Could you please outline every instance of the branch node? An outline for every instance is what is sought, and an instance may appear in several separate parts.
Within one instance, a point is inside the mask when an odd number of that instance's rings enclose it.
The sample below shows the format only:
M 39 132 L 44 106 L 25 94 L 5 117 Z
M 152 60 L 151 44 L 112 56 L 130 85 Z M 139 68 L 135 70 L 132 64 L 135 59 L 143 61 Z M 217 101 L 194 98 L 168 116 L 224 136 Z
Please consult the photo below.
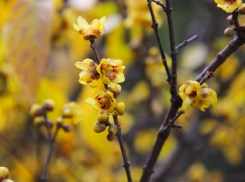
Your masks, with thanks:
M 143 168 L 146 173 L 153 174 L 154 172 L 154 170 L 148 170 L 146 165 L 144 165 Z
M 199 85 L 201 85 L 211 78 L 214 77 L 214 73 L 210 71 L 207 71 L 206 73 L 199 83 L 201 84 Z

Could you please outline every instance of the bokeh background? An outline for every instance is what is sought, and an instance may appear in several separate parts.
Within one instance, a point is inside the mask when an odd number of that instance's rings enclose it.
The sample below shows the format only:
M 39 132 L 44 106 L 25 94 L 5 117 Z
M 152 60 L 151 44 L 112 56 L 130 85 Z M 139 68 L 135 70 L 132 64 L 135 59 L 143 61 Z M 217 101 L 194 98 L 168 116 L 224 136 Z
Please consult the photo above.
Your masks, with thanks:
M 84 102 L 94 91 L 103 89 L 103 84 L 95 89 L 89 88 L 78 83 L 78 77 L 80 70 L 73 66 L 75 62 L 82 61 L 86 58 L 95 59 L 89 43 L 82 39 L 72 26 L 78 16 L 84 17 L 90 24 L 91 20 L 107 16 L 106 33 L 96 40 L 100 57 L 121 59 L 126 67 L 125 71 L 126 81 L 122 84 L 122 91 L 117 101 L 125 102 L 127 109 L 126 115 L 119 117 L 127 151 L 131 164 L 131 169 L 133 181 L 138 181 L 142 173 L 142 166 L 146 163 L 155 140 L 160 125 L 170 105 L 169 87 L 166 81 L 166 75 L 156 46 L 157 44 L 151 25 L 151 18 L 145 0 L 8 0 L 0 0 L 0 26 L 1 32 L 0 47 L 0 166 L 6 166 L 10 171 L 10 178 L 16 182 L 35 182 L 39 180 L 44 168 L 48 147 L 47 134 L 45 128 L 38 128 L 33 125 L 33 119 L 29 114 L 29 108 L 34 103 L 42 104 L 45 99 L 53 99 L 56 103 L 55 111 L 48 113 L 49 120 L 55 121 L 61 115 L 64 104 L 73 101 L 78 102 L 77 116 L 71 120 L 66 120 L 74 129 L 70 132 L 59 131 L 48 173 L 49 182 L 126 182 L 126 177 L 118 141 L 108 142 L 106 139 L 107 131 L 99 134 L 93 132 L 93 124 L 96 120 L 97 112 L 89 105 Z M 245 68 L 245 47 L 241 46 L 215 73 L 215 77 L 208 81 L 208 85 L 218 93 L 218 103 L 202 112 L 197 108 L 191 107 L 178 119 L 177 123 L 183 125 L 183 130 L 174 129 L 163 148 L 152 178 L 153 182 L 245 182 L 245 155 L 244 151 L 245 143 Z M 223 35 L 224 30 L 229 26 L 226 21 L 227 13 L 217 7 L 213 0 L 172 0 L 174 29 L 176 40 L 176 45 L 198 33 L 199 38 L 179 51 L 178 60 L 178 87 L 188 80 L 193 80 L 203 69 L 231 40 Z M 160 30 L 160 34 L 166 56 L 170 65 L 168 28 L 165 15 L 159 6 L 153 5 Z M 239 15 L 240 24 L 245 23 L 245 16 Z

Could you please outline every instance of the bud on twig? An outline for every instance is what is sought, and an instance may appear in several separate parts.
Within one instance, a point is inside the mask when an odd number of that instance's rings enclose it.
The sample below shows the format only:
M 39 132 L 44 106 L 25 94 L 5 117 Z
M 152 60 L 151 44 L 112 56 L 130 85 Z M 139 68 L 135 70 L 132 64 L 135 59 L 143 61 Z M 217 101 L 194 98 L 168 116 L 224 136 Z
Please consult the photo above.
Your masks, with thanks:
M 115 136 L 110 134 L 107 135 L 107 140 L 109 141 L 113 141 L 115 138 Z
M 108 115 L 105 111 L 101 111 L 98 115 L 97 118 L 99 122 L 106 122 L 108 119 Z
M 0 167 L 0 181 L 1 181 L 8 178 L 9 176 L 9 170 L 5 167 Z
M 42 109 L 45 109 L 47 111 L 52 111 L 53 110 L 55 106 L 55 102 L 53 100 L 49 99 L 48 99 L 46 100 L 45 100 L 42 107 L 44 108 Z
M 116 125 L 112 124 L 113 125 L 110 125 L 108 129 L 108 133 L 112 135 L 116 135 L 118 131 L 118 129 Z
M 56 123 L 57 126 L 60 127 L 63 125 L 63 119 L 64 118 L 61 117 L 57 118 Z
M 234 29 L 232 28 L 226 28 L 224 32 L 224 35 L 228 37 L 232 36 L 234 33 Z
M 45 124 L 45 118 L 42 116 L 39 116 L 35 117 L 33 122 L 36 127 L 39 127 Z
M 115 109 L 118 113 L 120 115 L 124 115 L 125 111 L 126 113 L 126 108 L 124 103 L 123 102 L 119 102 L 121 103 L 118 103 Z
M 30 111 L 30 115 L 34 117 L 43 115 L 43 108 L 38 104 L 33 104 L 31 107 Z
M 230 24 L 228 25 L 234 25 L 235 24 L 233 19 L 232 16 L 233 15 L 229 15 L 226 20 L 228 20 L 226 21 Z
M 94 132 L 99 133 L 103 132 L 106 128 L 106 127 L 105 123 L 102 123 L 98 121 L 94 123 L 93 128 Z
M 72 127 L 70 125 L 66 124 L 62 126 L 62 127 L 65 132 L 69 132 L 72 131 Z

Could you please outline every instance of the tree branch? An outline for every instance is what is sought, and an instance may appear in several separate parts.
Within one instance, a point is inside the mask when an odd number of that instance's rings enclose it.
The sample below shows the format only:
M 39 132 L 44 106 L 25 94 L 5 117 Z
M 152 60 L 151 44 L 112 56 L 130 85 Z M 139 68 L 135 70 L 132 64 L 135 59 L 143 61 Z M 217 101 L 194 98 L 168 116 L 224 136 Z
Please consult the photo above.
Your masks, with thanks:
M 154 13 L 151 5 L 151 1 L 149 0 L 147 0 L 147 4 L 149 8 L 152 19 L 152 27 L 154 30 L 157 40 L 160 51 L 161 56 L 163 64 L 165 68 L 167 75 L 168 78 L 166 79 L 170 84 L 171 80 L 171 76 L 169 68 L 167 64 L 165 55 L 163 49 L 158 29 L 158 22 L 156 21 Z
M 214 77 L 214 73 L 212 72 L 207 71 L 205 75 L 199 83 L 201 84 L 199 85 L 201 85 L 211 78 L 212 77 Z
M 118 121 L 118 120 L 117 116 L 113 116 L 114 122 L 118 129 L 117 135 L 116 135 L 118 139 L 121 150 L 121 151 L 123 158 L 124 163 L 123 165 L 125 169 L 127 176 L 128 182 L 132 182 L 131 174 L 130 170 L 129 166 L 130 168 L 130 162 L 129 162 L 127 157 L 126 152 L 124 145 L 124 144 L 121 133 L 121 127 Z
M 179 49 L 185 46 L 189 43 L 197 39 L 198 37 L 198 35 L 196 35 L 187 40 L 183 40 L 185 41 L 183 42 L 176 47 L 176 48 L 177 53 Z

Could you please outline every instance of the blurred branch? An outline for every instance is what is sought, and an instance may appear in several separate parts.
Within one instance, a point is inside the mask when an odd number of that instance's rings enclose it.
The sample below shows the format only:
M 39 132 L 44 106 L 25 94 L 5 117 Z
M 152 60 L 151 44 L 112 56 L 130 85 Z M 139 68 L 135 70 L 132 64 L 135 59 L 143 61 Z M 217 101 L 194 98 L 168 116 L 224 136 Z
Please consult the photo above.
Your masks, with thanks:
M 238 13 L 239 15 L 238 10 L 234 10 L 232 13 L 232 18 L 234 22 L 235 30 L 237 34 L 238 37 L 243 37 L 242 27 L 240 25 L 238 19 Z
M 189 39 L 184 41 L 184 42 L 180 44 L 176 47 L 176 48 L 177 53 L 179 49 L 185 46 L 189 43 L 197 39 L 198 37 L 198 35 L 195 35 Z
M 153 2 L 162 7 L 164 12 L 166 11 L 166 6 L 162 3 L 160 1 L 154 0 L 150 0 Z
M 57 126 L 54 134 L 52 138 L 50 129 L 51 127 L 47 119 L 47 114 L 45 110 L 44 114 L 45 120 L 45 125 L 48 132 L 49 142 L 49 147 L 47 156 L 44 170 L 42 177 L 42 182 L 47 182 L 47 175 L 48 165 L 49 165 L 52 154 L 53 149 L 55 140 L 58 132 L 60 128 L 60 126 Z
M 91 36 L 90 38 L 89 36 L 89 40 L 91 43 L 90 47 L 91 47 L 93 51 L 96 58 L 96 62 L 99 66 L 100 62 L 100 58 L 97 50 L 95 41 L 94 40 L 95 38 Z
M 167 80 L 170 84 L 171 80 L 171 76 L 169 68 L 167 64 L 165 55 L 163 49 L 162 44 L 161 42 L 159 33 L 158 28 L 158 22 L 156 21 L 154 13 L 151 5 L 151 1 L 149 0 L 147 0 L 147 4 L 149 8 L 151 14 L 152 20 L 152 27 L 154 30 L 157 40 L 160 51 L 161 57 L 162 57 L 162 61 L 164 65 L 167 75 L 168 79 L 167 77 Z

